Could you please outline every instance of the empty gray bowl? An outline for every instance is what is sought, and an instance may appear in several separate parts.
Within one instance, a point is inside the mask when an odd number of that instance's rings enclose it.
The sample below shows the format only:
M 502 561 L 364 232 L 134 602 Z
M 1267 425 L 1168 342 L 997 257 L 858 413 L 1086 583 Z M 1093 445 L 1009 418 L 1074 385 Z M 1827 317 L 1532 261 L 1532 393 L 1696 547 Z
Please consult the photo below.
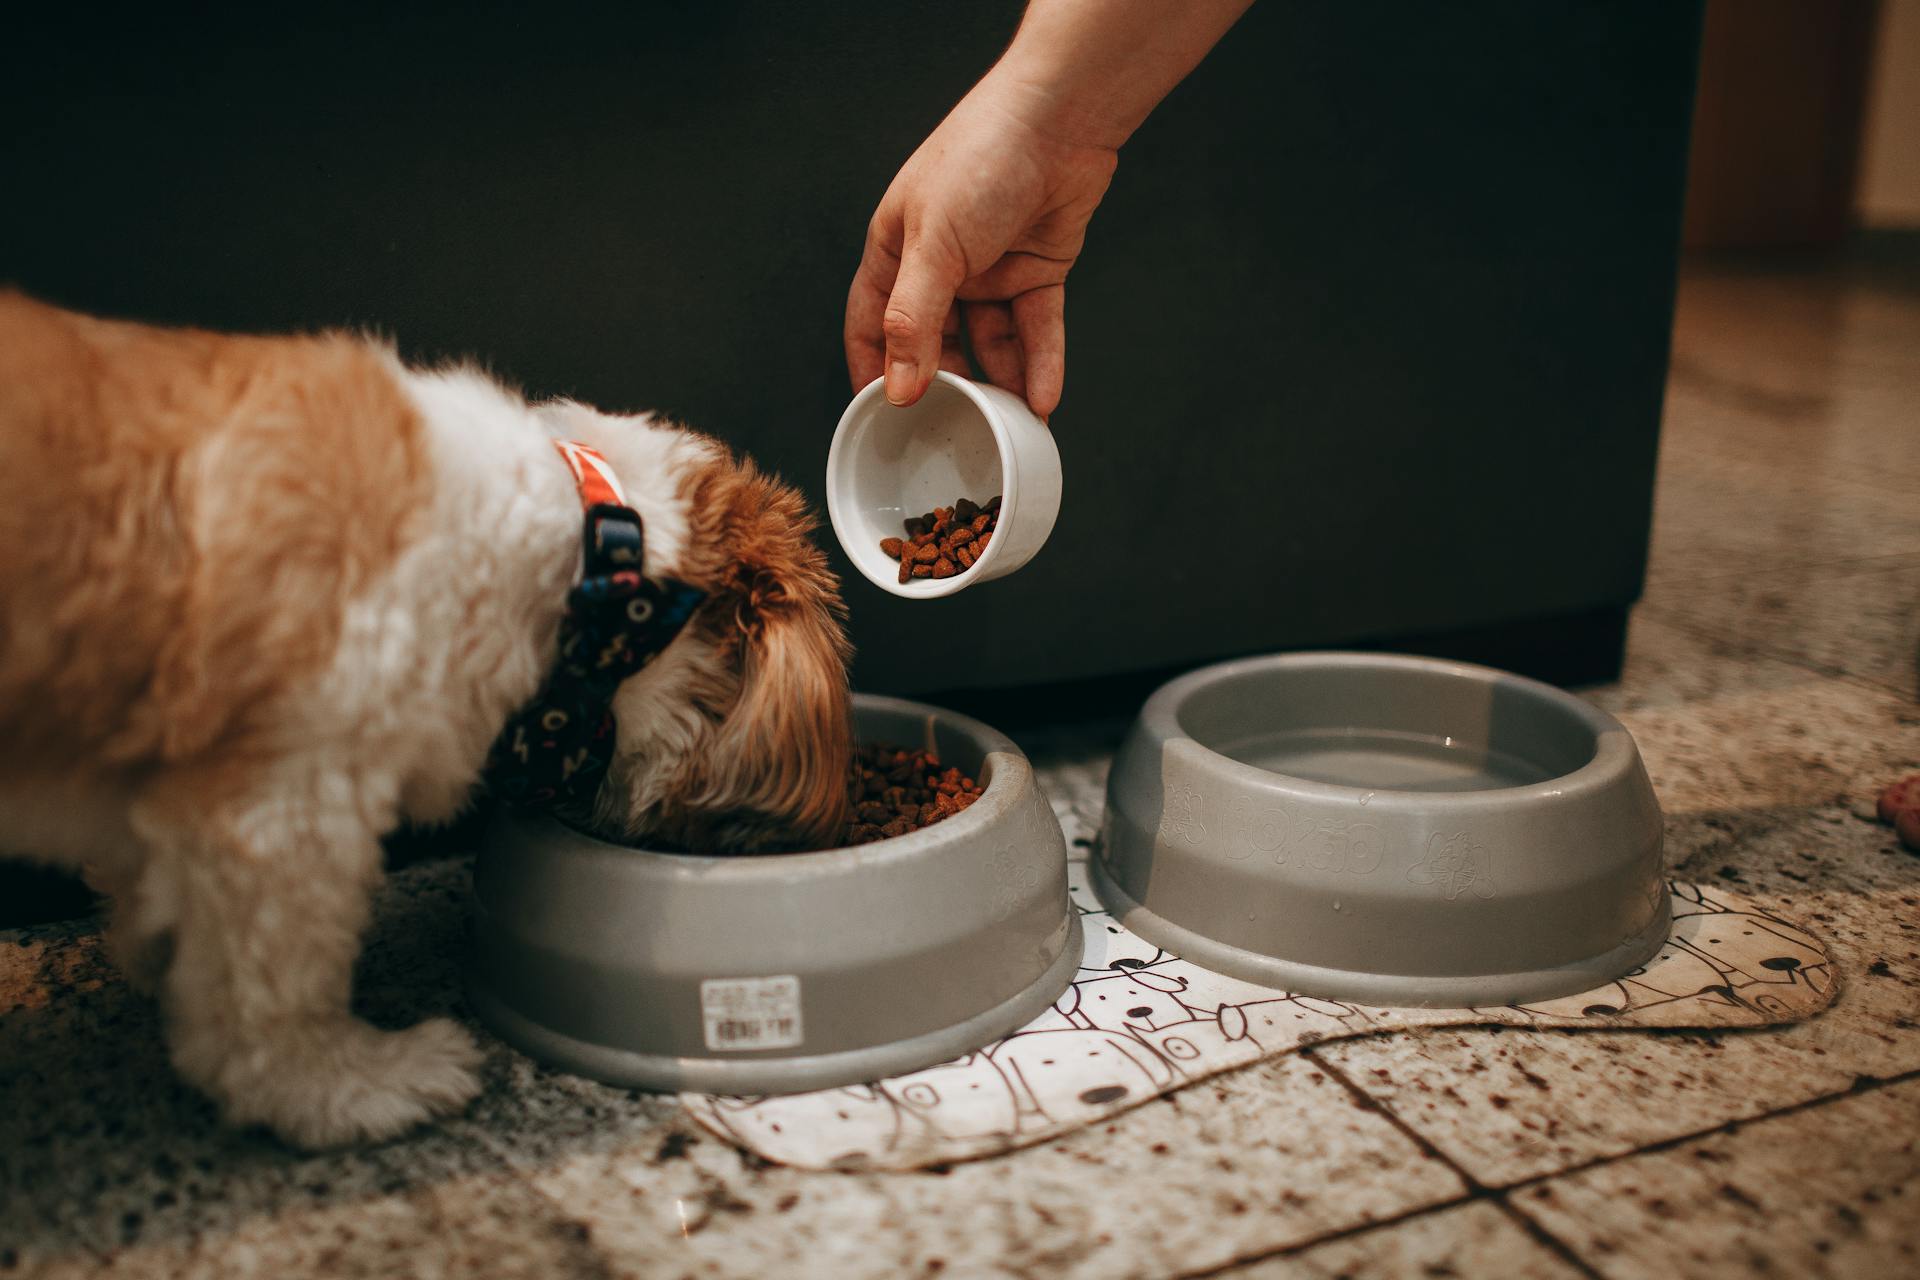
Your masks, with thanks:
M 1609 715 L 1551 686 L 1480 666 L 1397 655 L 1306 652 L 1225 663 L 1175 679 L 1148 699 L 1115 761 L 1092 879 L 1100 900 L 1142 938 L 1216 971 L 1294 992 L 1389 1006 L 1485 1006 L 1571 995 L 1619 977 L 1653 956 L 1668 932 L 1660 810 L 1631 735 Z
M 1039 1015 L 1063 992 L 1080 960 L 1080 926 L 1068 900 L 1064 835 L 1025 758 L 1013 742 L 979 722 L 911 701 L 855 696 L 856 733 L 863 739 L 931 749 L 980 780 L 984 794 L 970 808 L 924 830 L 854 848 L 795 854 L 714 858 L 643 850 L 604 841 L 548 817 L 502 816 L 491 829 L 475 865 L 474 955 L 467 986 L 477 1013 L 499 1036 L 538 1059 L 608 1083 L 657 1089 L 762 1094 L 834 1087 L 916 1070 L 973 1050 Z

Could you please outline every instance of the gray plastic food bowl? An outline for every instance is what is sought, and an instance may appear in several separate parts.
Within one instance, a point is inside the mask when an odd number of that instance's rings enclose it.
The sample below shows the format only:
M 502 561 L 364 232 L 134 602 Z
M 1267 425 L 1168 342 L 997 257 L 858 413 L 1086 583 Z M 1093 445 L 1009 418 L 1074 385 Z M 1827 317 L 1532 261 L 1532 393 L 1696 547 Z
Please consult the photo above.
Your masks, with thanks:
M 799 854 L 711 857 L 642 850 L 600 840 L 549 817 L 502 816 L 485 840 L 475 867 L 474 954 L 467 987 L 477 1013 L 494 1032 L 537 1059 L 604 1082 L 655 1089 L 757 1094 L 794 1092 L 862 1082 L 929 1066 L 975 1049 L 1040 1014 L 1064 991 L 1080 960 L 1080 925 L 1068 901 L 1063 833 L 1023 754 L 1008 738 L 978 722 L 924 704 L 856 695 L 856 734 L 864 740 L 928 747 L 981 780 L 984 794 L 970 808 L 925 830 L 859 847 Z
M 1130 731 L 1111 772 L 1102 838 L 1091 870 L 1095 892 L 1126 926 L 1152 943 L 1219 972 L 1295 992 L 1389 1006 L 1483 1006 L 1567 996 L 1617 978 L 1652 957 L 1669 930 L 1661 813 L 1634 742 L 1619 722 L 1579 699 L 1539 682 L 1479 666 L 1391 654 L 1302 653 L 1224 663 L 1177 678 L 1151 696 Z

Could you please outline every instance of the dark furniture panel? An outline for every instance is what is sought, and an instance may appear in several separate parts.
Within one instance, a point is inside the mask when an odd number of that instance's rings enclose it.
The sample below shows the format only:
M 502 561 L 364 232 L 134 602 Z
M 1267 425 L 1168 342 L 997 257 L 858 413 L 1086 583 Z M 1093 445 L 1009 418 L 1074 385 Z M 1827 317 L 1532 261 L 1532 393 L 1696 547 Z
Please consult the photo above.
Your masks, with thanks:
M 1069 395 L 1056 423 L 1068 471 L 1056 538 L 1023 574 L 944 603 L 910 604 L 849 583 L 863 687 L 1007 686 L 1154 668 L 1238 653 L 1622 610 L 1638 593 L 1644 559 L 1699 13 L 1669 0 L 1545 5 L 1523 0 L 1445 6 L 1292 0 L 1258 5 L 1130 146 L 1071 289 Z M 818 496 L 827 437 L 847 397 L 839 351 L 841 306 L 867 214 L 899 162 L 1001 47 L 1021 6 L 862 0 L 826 5 L 721 0 L 576 9 L 269 13 L 201 25 L 159 12 L 20 19 L 1 93 L 9 198 L 0 204 L 0 276 L 82 308 L 252 330 L 349 323 L 391 332 L 415 356 L 471 353 L 537 392 L 569 392 L 610 407 L 660 406 L 746 447 Z M 900 641 L 942 627 L 965 630 L 973 657 L 963 674 L 918 670 Z

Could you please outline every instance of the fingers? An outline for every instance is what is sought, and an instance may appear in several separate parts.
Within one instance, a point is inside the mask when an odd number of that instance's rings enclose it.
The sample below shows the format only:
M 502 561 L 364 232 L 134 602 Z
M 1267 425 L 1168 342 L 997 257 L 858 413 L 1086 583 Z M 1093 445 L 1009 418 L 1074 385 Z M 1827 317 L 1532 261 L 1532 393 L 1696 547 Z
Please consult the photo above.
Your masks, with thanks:
M 1064 286 L 1057 284 L 1018 295 L 1011 302 L 1012 323 L 1025 357 L 1026 395 L 1029 405 L 1037 416 L 1045 419 L 1059 406 L 1064 382 L 1065 335 L 1064 328 Z
M 972 372 L 961 333 L 962 319 L 960 303 L 956 302 L 950 306 L 942 330 L 940 368 L 963 377 L 972 377 Z
M 961 257 L 939 234 L 914 236 L 897 258 L 886 241 L 899 234 L 898 220 L 885 228 L 877 215 L 848 296 L 843 340 L 850 379 L 855 391 L 884 376 L 887 399 L 897 405 L 913 404 L 923 395 L 938 368 L 970 377 L 967 345 L 987 380 L 1027 399 L 1037 415 L 1047 418 L 1060 402 L 1064 379 L 1064 262 L 1025 253 L 1008 254 L 979 276 L 967 281 Z M 972 300 L 963 309 L 955 299 L 962 294 Z
M 981 302 L 968 303 L 965 312 L 968 335 L 973 354 L 987 380 L 1022 398 L 1026 397 L 1026 381 L 1022 348 L 1015 331 L 1011 309 L 1007 302 Z
M 847 326 L 841 330 L 841 340 L 847 349 L 847 375 L 852 381 L 852 390 L 859 391 L 887 368 L 887 345 L 879 333 L 879 320 L 887 311 L 887 294 L 893 290 L 893 278 L 900 270 L 900 259 L 884 245 L 891 226 L 885 225 L 885 211 L 880 211 L 866 233 L 866 247 L 860 256 L 860 268 L 852 274 L 852 285 L 847 292 Z
M 940 364 L 944 327 L 966 269 L 961 255 L 941 235 L 910 231 L 880 324 L 885 343 L 886 398 L 894 405 L 907 405 L 919 400 Z
M 1020 251 L 1009 251 L 981 273 L 964 281 L 957 295 L 966 301 L 983 300 L 1007 300 L 1031 290 L 1064 283 L 1073 261 Z
M 879 325 L 887 302 L 887 287 L 875 281 L 864 262 L 851 284 L 847 304 L 843 341 L 851 386 L 856 392 L 883 374 L 885 348 Z

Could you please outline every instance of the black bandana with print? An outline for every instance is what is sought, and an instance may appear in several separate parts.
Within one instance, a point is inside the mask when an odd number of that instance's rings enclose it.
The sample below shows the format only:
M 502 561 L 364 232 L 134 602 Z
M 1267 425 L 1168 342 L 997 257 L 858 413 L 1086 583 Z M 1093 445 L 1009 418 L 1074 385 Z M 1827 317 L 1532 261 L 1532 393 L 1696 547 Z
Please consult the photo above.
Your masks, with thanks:
M 602 502 L 587 510 L 584 579 L 570 591 L 556 663 L 540 693 L 510 719 L 492 748 L 485 775 L 492 792 L 516 807 L 539 808 L 592 801 L 610 766 L 615 746 L 615 719 L 610 705 L 620 683 L 647 665 L 670 644 L 705 597 L 705 592 L 671 580 L 654 581 L 642 576 L 644 530 L 638 513 L 627 507 Z

